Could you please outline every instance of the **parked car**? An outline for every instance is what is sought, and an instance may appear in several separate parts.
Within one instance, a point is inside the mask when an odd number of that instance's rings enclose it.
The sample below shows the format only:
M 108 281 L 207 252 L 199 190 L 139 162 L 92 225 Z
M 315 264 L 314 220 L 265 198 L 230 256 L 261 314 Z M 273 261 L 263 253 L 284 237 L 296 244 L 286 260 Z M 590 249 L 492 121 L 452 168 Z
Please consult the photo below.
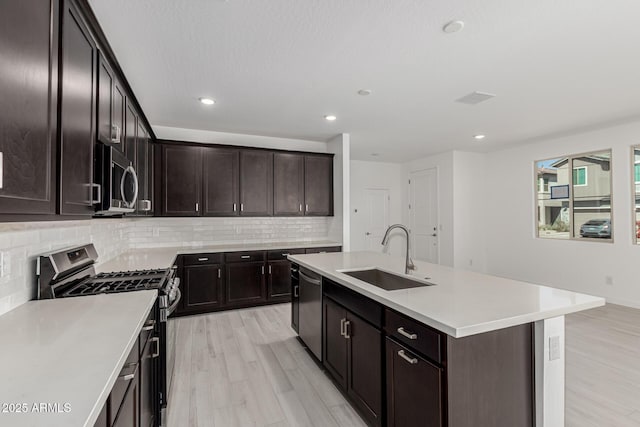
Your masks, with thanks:
M 580 237 L 605 238 L 611 238 L 611 232 L 612 228 L 611 224 L 611 220 L 607 219 L 591 219 L 584 223 L 580 228 Z

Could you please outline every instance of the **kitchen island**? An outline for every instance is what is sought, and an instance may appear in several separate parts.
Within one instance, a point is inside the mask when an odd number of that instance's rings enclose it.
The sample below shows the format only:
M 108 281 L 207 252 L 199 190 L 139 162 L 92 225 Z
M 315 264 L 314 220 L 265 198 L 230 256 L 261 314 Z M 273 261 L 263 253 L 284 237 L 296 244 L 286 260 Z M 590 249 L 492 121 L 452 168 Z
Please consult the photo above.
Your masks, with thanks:
M 309 255 L 293 255 L 288 258 L 300 268 L 301 276 L 306 271 L 322 276 L 323 301 L 322 362 L 332 376 L 372 425 L 411 425 L 411 420 L 420 418 L 430 426 L 528 426 L 560 427 L 564 425 L 564 315 L 604 305 L 604 299 L 577 293 L 418 261 L 410 276 L 433 285 L 388 291 L 348 275 L 350 271 L 376 268 L 403 276 L 404 259 L 368 252 Z M 366 353 L 369 388 L 376 383 L 376 369 L 380 370 L 380 396 L 366 395 L 364 385 L 365 375 L 357 370 L 364 362 L 357 360 L 359 353 Z M 414 384 L 417 376 L 423 379 L 420 384 Z M 378 366 L 370 361 L 378 358 Z M 407 391 L 413 386 L 415 393 Z

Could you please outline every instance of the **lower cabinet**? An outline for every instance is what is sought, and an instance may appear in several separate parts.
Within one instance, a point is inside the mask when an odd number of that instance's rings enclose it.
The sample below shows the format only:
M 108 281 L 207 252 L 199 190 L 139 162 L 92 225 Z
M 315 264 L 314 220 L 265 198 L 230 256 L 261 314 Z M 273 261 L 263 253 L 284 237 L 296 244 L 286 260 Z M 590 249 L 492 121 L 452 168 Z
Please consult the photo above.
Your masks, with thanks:
M 387 427 L 442 427 L 442 369 L 423 358 L 391 339 L 387 337 L 386 342 Z
M 286 261 L 270 261 L 268 264 L 268 295 L 269 299 L 273 300 L 280 299 L 278 300 L 288 301 L 291 297 L 291 262 L 284 260 Z
M 230 305 L 235 305 L 255 303 L 266 301 L 265 276 L 265 265 L 262 260 L 257 262 L 242 262 L 226 265 L 226 302 Z
M 292 264 L 290 273 L 291 287 L 291 326 L 293 330 L 297 333 L 299 332 L 299 266 L 296 264 Z
M 154 368 L 154 358 L 155 344 L 157 341 L 153 339 L 148 339 L 140 356 L 139 378 L 140 380 L 140 427 L 149 427 L 155 425 L 156 402 L 154 398 L 154 394 L 157 386 L 155 383 Z
M 325 296 L 323 304 L 324 308 L 324 348 L 323 363 L 335 380 L 343 389 L 370 424 L 377 426 L 382 425 L 382 331 L 360 317 L 329 298 Z
M 217 308 L 222 305 L 223 298 L 222 293 L 224 285 L 224 280 L 222 272 L 223 267 L 219 264 L 206 264 L 202 265 L 187 265 L 183 267 L 184 276 L 184 294 L 183 306 L 185 311 L 194 311 L 209 310 Z
M 138 427 L 139 425 L 140 408 L 139 395 L 139 385 L 138 376 L 134 374 L 134 378 L 131 380 L 125 395 L 119 409 L 117 417 L 112 427 Z

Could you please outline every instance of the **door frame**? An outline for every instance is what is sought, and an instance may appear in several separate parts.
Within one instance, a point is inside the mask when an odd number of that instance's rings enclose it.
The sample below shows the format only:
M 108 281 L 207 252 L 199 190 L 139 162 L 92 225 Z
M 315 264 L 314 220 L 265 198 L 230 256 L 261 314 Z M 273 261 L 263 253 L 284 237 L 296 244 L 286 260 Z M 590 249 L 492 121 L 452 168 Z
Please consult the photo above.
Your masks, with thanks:
M 386 193 L 386 197 L 385 204 L 386 214 L 385 229 L 391 225 L 390 214 L 390 200 L 391 192 L 390 188 L 383 188 L 379 187 L 375 188 L 371 187 L 368 187 L 364 189 L 365 200 L 367 200 L 367 196 L 370 191 L 383 191 Z M 368 242 L 369 236 L 365 235 L 364 240 L 364 244 L 368 251 Z M 366 232 L 369 230 L 365 230 L 365 234 Z
M 441 214 L 440 209 L 440 169 L 438 165 L 435 166 L 409 171 L 407 183 L 408 194 L 409 227 L 413 235 L 413 214 L 414 210 L 409 206 L 413 206 L 412 189 L 412 183 L 411 185 L 412 176 L 431 170 L 435 170 L 435 177 L 436 181 L 435 185 L 436 193 L 435 197 L 436 203 L 436 235 L 437 243 L 436 260 L 436 264 L 441 264 L 441 241 L 440 236 L 442 231 L 440 221 Z M 413 236 L 411 236 L 411 247 L 415 249 L 415 242 Z

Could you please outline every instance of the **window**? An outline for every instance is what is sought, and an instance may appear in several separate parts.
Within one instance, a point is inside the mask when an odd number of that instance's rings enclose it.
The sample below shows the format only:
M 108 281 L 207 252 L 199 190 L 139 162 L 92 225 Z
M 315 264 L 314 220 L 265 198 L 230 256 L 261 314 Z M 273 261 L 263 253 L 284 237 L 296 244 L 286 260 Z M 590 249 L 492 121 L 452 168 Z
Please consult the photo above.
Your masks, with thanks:
M 583 186 L 587 185 L 587 168 L 585 167 L 575 167 L 573 170 L 573 185 L 576 186 Z
M 634 146 L 633 149 L 633 178 L 634 182 L 632 186 L 634 195 L 635 202 L 633 208 L 634 228 L 633 232 L 636 244 L 640 244 L 640 146 Z
M 634 165 L 634 173 L 635 183 L 640 183 L 640 163 L 638 162 L 637 161 Z M 638 156 L 638 154 L 635 155 Z
M 541 238 L 568 239 L 586 239 L 611 242 L 612 237 L 611 196 L 611 150 L 598 152 L 554 158 L 535 162 L 536 180 L 537 184 L 536 207 L 537 236 Z M 638 152 L 638 167 L 635 171 L 640 172 L 640 146 Z M 637 198 L 640 202 L 640 192 Z

